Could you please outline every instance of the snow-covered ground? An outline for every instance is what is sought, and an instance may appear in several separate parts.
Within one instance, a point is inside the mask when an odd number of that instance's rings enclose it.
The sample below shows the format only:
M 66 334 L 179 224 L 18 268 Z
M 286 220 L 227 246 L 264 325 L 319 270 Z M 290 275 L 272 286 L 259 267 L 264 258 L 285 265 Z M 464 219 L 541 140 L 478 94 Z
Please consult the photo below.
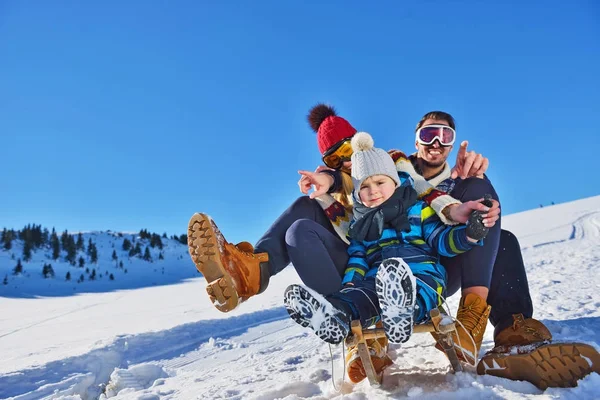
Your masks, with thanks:
M 300 281 L 290 267 L 273 279 L 265 293 L 248 301 L 229 314 L 219 313 L 209 302 L 204 290 L 205 281 L 197 276 L 189 258 L 180 256 L 186 249 L 172 242 L 170 255 L 151 264 L 138 260 L 133 261 L 129 274 L 122 273 L 113 281 L 104 283 L 104 293 L 94 281 L 81 284 L 64 284 L 58 272 L 54 282 L 40 278 L 36 285 L 0 285 L 0 398 L 29 399 L 53 398 L 68 399 L 111 397 L 118 399 L 342 399 L 358 400 L 414 397 L 428 399 L 511 399 L 534 398 L 600 399 L 600 375 L 593 374 L 580 381 L 577 388 L 540 391 L 527 382 L 515 382 L 468 372 L 452 375 L 443 354 L 433 348 L 430 335 L 417 334 L 405 345 L 392 347 L 391 355 L 396 363 L 386 371 L 382 388 L 372 388 L 366 381 L 354 386 L 343 381 L 342 346 L 330 348 L 310 332 L 291 321 L 281 305 L 285 286 Z M 581 341 L 600 347 L 600 196 L 507 216 L 503 220 L 503 227 L 513 231 L 521 240 L 536 316 L 549 326 L 556 340 Z M 8 255 L 0 250 L 0 278 L 15 265 Z M 482 352 L 492 347 L 492 329 L 487 329 Z M 165 275 L 170 285 L 152 286 Z M 459 296 L 454 296 L 449 302 L 455 311 Z M 146 276 L 143 284 L 133 283 L 135 277 Z M 44 297 L 37 297 L 36 289 L 43 289 Z M 160 261 L 165 263 L 164 275 Z

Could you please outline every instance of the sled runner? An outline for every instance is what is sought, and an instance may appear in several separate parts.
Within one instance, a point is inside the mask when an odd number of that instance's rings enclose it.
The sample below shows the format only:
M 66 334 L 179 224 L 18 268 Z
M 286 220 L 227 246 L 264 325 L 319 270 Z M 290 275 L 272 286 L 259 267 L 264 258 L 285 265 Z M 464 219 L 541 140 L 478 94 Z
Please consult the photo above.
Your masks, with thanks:
M 416 325 L 413 328 L 413 333 L 426 333 L 435 332 L 438 336 L 438 341 L 446 353 L 454 372 L 459 372 L 463 370 L 462 366 L 457 356 L 452 338 L 452 334 L 455 330 L 455 324 L 453 320 L 445 314 L 441 313 L 439 309 L 434 309 L 430 311 L 431 323 Z M 377 374 L 373 366 L 366 341 L 368 339 L 377 339 L 385 336 L 385 332 L 383 328 L 363 328 L 359 320 L 355 320 L 351 322 L 351 330 L 352 334 L 346 339 L 346 346 L 357 346 L 359 355 L 362 361 L 369 383 L 373 386 L 381 385 L 382 373 Z

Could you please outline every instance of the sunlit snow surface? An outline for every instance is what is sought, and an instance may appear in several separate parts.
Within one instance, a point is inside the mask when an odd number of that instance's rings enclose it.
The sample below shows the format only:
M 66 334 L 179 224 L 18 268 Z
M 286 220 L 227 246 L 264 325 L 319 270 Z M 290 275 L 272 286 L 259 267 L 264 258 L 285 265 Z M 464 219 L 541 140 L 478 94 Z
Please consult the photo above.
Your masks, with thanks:
M 357 400 L 413 397 L 421 399 L 510 399 L 539 398 L 600 399 L 600 375 L 593 374 L 580 381 L 577 388 L 539 390 L 529 383 L 511 381 L 467 372 L 452 375 L 443 354 L 434 348 L 430 334 L 416 334 L 404 346 L 392 346 L 390 353 L 396 364 L 386 370 L 382 387 L 373 389 L 366 381 L 355 386 L 343 381 L 342 346 L 333 347 L 333 371 L 329 347 L 308 330 L 293 323 L 282 306 L 283 290 L 291 283 L 300 283 L 291 266 L 275 277 L 265 293 L 246 302 L 231 313 L 223 314 L 212 306 L 205 292 L 205 282 L 196 272 L 184 246 L 170 240 L 164 251 L 165 259 L 151 263 L 136 260 L 128 264 L 128 274 L 116 268 L 110 257 L 113 245 L 118 250 L 123 240 L 112 233 L 89 233 L 98 244 L 101 260 L 96 268 L 104 274 L 119 270 L 114 282 L 107 279 L 80 284 L 64 282 L 65 270 L 77 268 L 52 262 L 57 277 L 44 280 L 40 273 L 45 257 L 39 252 L 24 267 L 29 276 L 13 277 L 10 273 L 16 262 L 10 258 L 11 251 L 0 251 L 0 280 L 8 274 L 9 285 L 0 285 L 0 398 L 31 399 L 89 399 L 109 397 L 117 399 L 348 399 Z M 600 347 L 600 196 L 507 216 L 503 220 L 503 228 L 513 231 L 520 240 L 537 318 L 550 328 L 556 340 L 581 341 Z M 492 330 L 490 325 L 484 339 L 482 353 L 492 347 Z M 449 302 L 454 311 L 459 299 L 455 295 Z M 20 255 L 18 244 L 12 251 Z

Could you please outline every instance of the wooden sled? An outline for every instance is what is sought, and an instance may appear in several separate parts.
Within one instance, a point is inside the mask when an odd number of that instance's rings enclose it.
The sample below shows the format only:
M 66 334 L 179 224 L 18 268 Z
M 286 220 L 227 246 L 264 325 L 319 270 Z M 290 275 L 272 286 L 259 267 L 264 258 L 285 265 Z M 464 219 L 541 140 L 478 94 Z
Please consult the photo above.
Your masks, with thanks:
M 453 320 L 446 315 L 441 313 L 437 308 L 430 311 L 431 323 L 416 325 L 413 328 L 413 333 L 426 333 L 433 332 L 438 335 L 438 341 L 447 355 L 454 372 L 464 371 L 455 351 L 452 335 L 455 329 L 455 324 Z M 382 373 L 377 374 L 372 363 L 366 341 L 368 339 L 376 339 L 385 337 L 385 331 L 381 328 L 371 328 L 363 329 L 359 320 L 354 320 L 351 324 L 351 330 L 352 334 L 346 340 L 346 346 L 356 346 L 368 379 L 371 386 L 377 386 L 381 384 L 382 377 Z

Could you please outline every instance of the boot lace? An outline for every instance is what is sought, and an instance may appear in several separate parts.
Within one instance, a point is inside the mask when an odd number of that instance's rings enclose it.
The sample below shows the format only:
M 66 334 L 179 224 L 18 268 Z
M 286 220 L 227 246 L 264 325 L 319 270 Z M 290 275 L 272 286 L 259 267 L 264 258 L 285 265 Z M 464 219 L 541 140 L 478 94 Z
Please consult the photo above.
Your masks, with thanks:
M 515 318 L 513 322 L 513 331 L 517 331 L 522 328 L 525 332 L 525 333 L 530 335 L 538 339 L 542 340 L 546 339 L 544 337 L 537 329 L 530 326 L 526 325 L 524 319 Z
M 481 315 L 475 310 L 474 306 L 478 304 L 479 300 L 476 301 L 476 302 L 460 308 L 457 313 L 457 319 L 461 321 L 466 329 L 475 335 L 478 335 L 482 329 L 482 323 L 483 315 Z

